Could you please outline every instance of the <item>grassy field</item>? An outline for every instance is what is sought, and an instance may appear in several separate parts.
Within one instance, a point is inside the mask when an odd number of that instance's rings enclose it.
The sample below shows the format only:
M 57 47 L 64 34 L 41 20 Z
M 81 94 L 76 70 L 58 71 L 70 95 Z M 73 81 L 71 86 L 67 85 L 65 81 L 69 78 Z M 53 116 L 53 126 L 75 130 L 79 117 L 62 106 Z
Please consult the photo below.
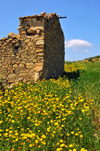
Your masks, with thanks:
M 63 151 L 100 151 L 100 111 L 100 93 L 100 62 L 92 63 L 90 62 L 86 64 L 84 63 L 73 63 L 65 66 L 65 74 L 57 79 L 54 79 L 39 81 L 36 83 L 33 82 L 29 83 L 20 83 L 16 85 L 11 89 L 7 89 L 4 94 L 0 95 L 0 151 Z

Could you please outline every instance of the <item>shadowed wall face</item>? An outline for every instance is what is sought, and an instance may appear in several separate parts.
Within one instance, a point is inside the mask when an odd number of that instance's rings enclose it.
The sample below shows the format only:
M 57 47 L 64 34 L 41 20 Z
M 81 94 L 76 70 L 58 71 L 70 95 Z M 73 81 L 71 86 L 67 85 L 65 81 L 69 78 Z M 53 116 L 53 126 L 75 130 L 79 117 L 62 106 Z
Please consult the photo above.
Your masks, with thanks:
M 58 15 L 55 13 L 48 14 L 44 13 L 41 13 L 41 15 L 22 17 L 19 18 L 20 22 L 18 30 L 19 30 L 19 34 L 16 35 L 12 32 L 8 34 L 8 37 L 3 37 L 5 38 L 0 39 L 0 80 L 1 78 L 1 71 L 3 74 L 3 79 L 4 85 L 6 85 L 17 82 L 20 78 L 25 82 L 32 80 L 37 81 L 38 79 L 42 80 L 43 78 L 46 79 L 57 77 L 63 74 L 64 70 L 64 54 L 65 56 L 64 47 L 64 36 L 59 22 Z

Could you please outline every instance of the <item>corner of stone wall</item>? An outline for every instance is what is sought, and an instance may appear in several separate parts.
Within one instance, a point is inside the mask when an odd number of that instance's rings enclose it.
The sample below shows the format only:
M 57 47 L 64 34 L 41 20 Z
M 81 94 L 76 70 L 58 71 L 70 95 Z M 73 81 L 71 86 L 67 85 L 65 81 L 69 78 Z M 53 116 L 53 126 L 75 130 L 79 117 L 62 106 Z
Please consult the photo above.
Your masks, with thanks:
M 17 35 L 12 32 L 8 34 L 8 37 L 3 37 L 5 38 L 0 39 L 0 54 L 1 52 L 0 59 L 0 73 L 2 70 L 3 74 L 3 78 L 4 84 L 9 85 L 7 84 L 15 83 L 19 80 L 21 79 L 25 82 L 33 80 L 35 81 L 39 80 L 53 78 L 63 74 L 64 70 L 64 37 L 63 32 L 60 25 L 58 17 L 56 13 L 50 13 L 52 14 L 47 14 L 45 18 L 42 15 L 34 17 L 34 16 L 25 17 L 21 17 L 20 20 L 19 29 L 18 27 L 19 33 Z

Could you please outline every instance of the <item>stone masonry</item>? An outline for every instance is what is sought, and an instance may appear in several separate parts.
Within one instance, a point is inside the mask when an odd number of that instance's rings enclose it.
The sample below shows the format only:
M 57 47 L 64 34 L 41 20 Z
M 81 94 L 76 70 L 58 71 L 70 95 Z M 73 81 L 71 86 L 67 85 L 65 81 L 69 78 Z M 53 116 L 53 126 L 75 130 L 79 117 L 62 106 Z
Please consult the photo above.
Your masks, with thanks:
M 64 61 L 65 63 L 64 57 L 65 53 L 64 48 L 64 35 L 59 21 L 58 14 L 54 13 L 47 14 L 44 12 L 39 15 L 30 16 L 24 17 L 19 17 L 20 24 L 19 25 L 19 29 L 18 27 L 19 32 L 17 35 L 12 32 L 8 34 L 8 37 L 3 37 L 0 41 L 0 81 L 3 73 L 3 82 L 5 86 L 16 82 L 19 78 L 23 79 L 24 82 L 41 80 L 44 79 L 48 79 L 57 77 L 63 74 L 64 70 Z

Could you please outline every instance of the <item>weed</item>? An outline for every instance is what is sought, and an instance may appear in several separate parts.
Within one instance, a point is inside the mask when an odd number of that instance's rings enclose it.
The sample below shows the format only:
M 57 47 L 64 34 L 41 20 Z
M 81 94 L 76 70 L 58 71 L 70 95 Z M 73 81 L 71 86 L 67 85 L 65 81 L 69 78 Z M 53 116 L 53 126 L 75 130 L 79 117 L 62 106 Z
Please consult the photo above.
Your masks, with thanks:
M 11 91 L 6 90 L 5 95 L 0 97 L 0 151 L 34 151 L 62 151 L 60 150 L 67 151 L 91 151 L 100 150 L 100 145 L 99 132 L 98 127 L 100 123 L 97 123 L 97 118 L 96 118 L 99 113 L 95 112 L 99 109 L 100 103 L 100 78 L 99 80 L 100 74 L 100 63 L 96 64 L 97 63 L 91 64 L 71 63 L 73 64 L 65 65 L 65 70 L 64 74 L 57 79 L 51 79 L 47 80 L 43 79 L 42 81 L 38 80 L 38 82 L 34 83 L 30 82 L 29 84 L 25 83 L 20 83 L 12 88 Z M 96 69 L 94 66 L 94 69 L 92 65 L 96 66 Z

